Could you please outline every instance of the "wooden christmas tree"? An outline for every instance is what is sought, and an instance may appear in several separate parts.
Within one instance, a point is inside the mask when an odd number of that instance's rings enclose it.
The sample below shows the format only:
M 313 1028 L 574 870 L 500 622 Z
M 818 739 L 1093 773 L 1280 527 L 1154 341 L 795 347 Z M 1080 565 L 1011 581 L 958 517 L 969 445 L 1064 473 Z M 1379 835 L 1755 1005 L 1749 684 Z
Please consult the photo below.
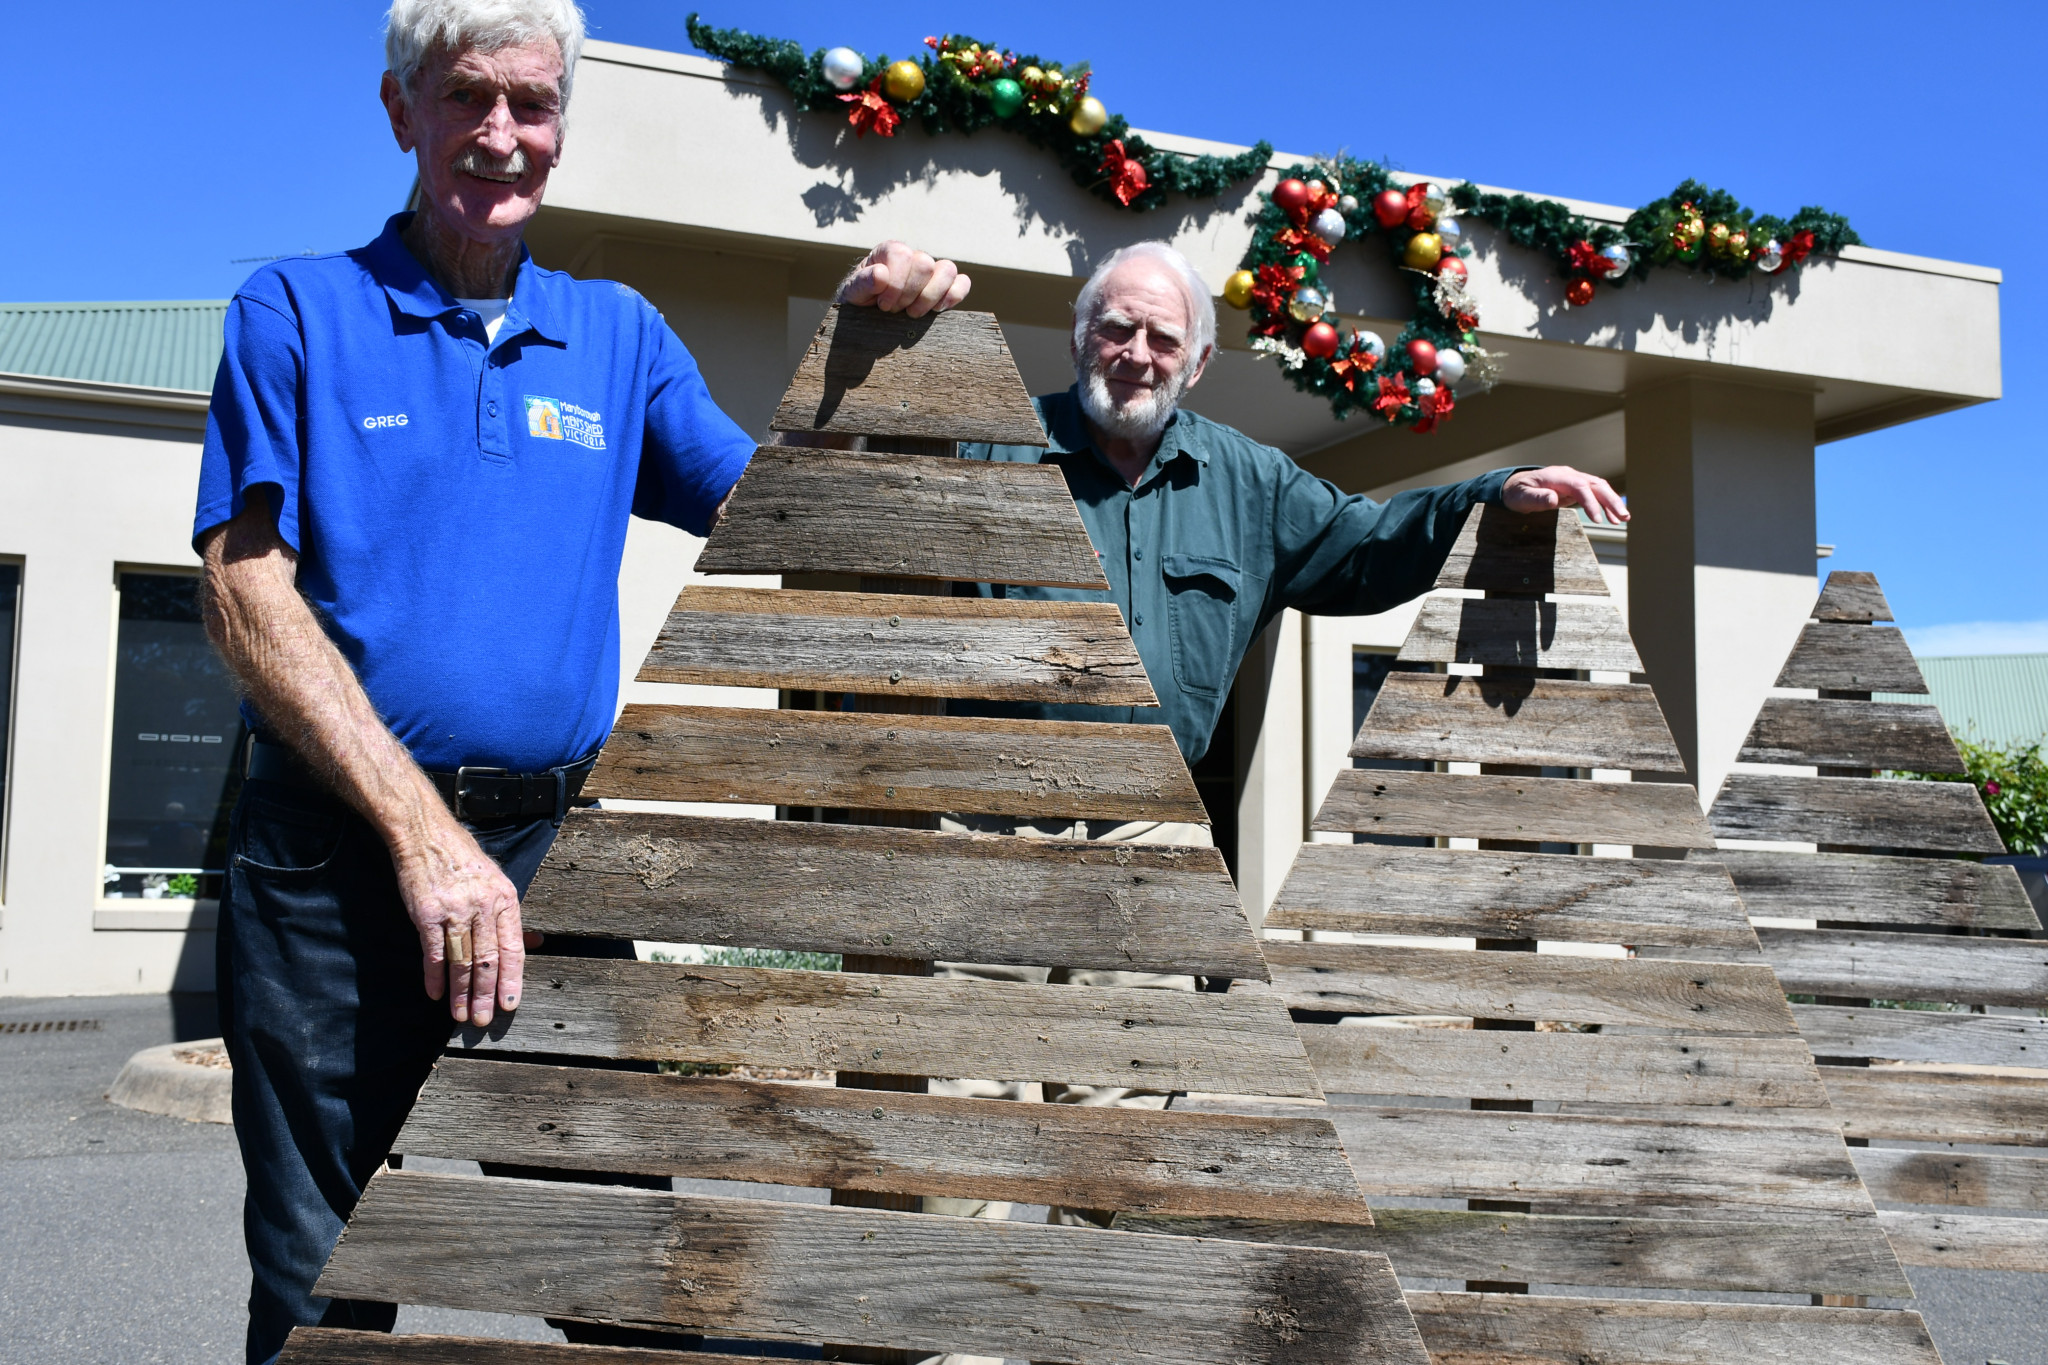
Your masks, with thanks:
M 844 972 L 535 957 L 518 1015 L 443 1059 L 396 1144 L 401 1152 L 585 1171 L 714 1178 L 834 1190 L 832 1205 L 384 1170 L 372 1180 L 318 1286 L 325 1294 L 825 1344 L 840 1359 L 938 1351 L 1074 1362 L 1425 1362 L 1421 1343 L 1384 1255 L 912 1213 L 922 1195 L 1267 1219 L 1372 1220 L 1332 1126 L 1319 1114 L 1261 1118 L 959 1098 L 924 1093 L 928 1075 L 1317 1098 L 1321 1089 L 1281 1002 L 1212 988 L 1268 972 L 1216 851 L 938 832 L 930 813 L 1206 822 L 1191 778 L 1166 727 L 946 717 L 942 697 L 1157 705 L 1115 606 L 942 596 L 949 581 L 1107 586 L 1057 467 L 949 459 L 956 439 L 1045 443 L 993 317 L 953 312 L 918 321 L 841 307 L 822 326 L 774 424 L 807 443 L 760 450 L 699 562 L 706 571 L 857 576 L 860 591 L 686 589 L 641 677 L 856 695 L 854 710 L 628 705 L 587 788 L 596 797 L 848 809 L 855 824 L 596 811 L 573 812 L 527 900 L 527 923 L 543 931 L 845 955 Z M 934 960 L 1193 973 L 1213 986 L 1204 993 L 932 978 Z M 300 1331 L 287 1354 L 293 1361 L 516 1358 L 510 1347 Z M 831 1071 L 838 1084 L 606 1068 L 649 1061 Z M 518 1360 L 584 1360 L 579 1347 L 519 1348 Z

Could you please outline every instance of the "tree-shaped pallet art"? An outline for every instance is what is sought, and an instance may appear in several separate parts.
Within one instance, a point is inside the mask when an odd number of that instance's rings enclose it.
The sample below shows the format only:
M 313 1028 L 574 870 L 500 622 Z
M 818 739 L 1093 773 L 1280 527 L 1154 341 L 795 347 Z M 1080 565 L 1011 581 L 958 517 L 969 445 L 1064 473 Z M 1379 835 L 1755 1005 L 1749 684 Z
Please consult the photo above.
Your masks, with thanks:
M 1728 865 L 1757 924 L 1762 951 L 1786 989 L 1812 1001 L 1793 1005 L 1864 1179 L 1878 1200 L 1924 1207 L 1879 1214 L 1901 1260 L 1910 1265 L 2048 1272 L 2048 1220 L 1985 1212 L 2048 1212 L 2048 1156 L 1975 1154 L 1948 1144 L 2045 1147 L 2048 1136 L 2048 944 L 2033 937 L 2042 927 L 2013 867 L 1974 861 L 2004 849 L 1973 784 L 1897 780 L 1888 773 L 1961 774 L 1963 759 L 1933 704 L 1874 700 L 1871 693 L 1926 694 L 1924 679 L 1873 575 L 1831 573 L 1776 685 L 1817 694 L 1767 698 L 1737 758 L 1743 765 L 1726 779 L 1709 815 L 1723 850 L 1709 856 Z M 1754 844 L 1812 843 L 1816 853 L 1754 848 Z
M 1398 658 L 1427 672 L 1390 673 L 1351 750 L 1355 758 L 1405 761 L 1417 770 L 1343 769 L 1312 824 L 1316 831 L 1396 837 L 1397 841 L 1305 844 L 1265 923 L 1302 939 L 1265 943 L 1276 995 L 1292 1008 L 1377 1218 L 1372 1227 L 1300 1226 L 1149 1214 L 1120 1225 L 1386 1250 L 1403 1277 L 1451 1287 L 1408 1294 L 1426 1344 L 1438 1362 L 1614 1361 L 1714 1365 L 1742 1359 L 1932 1363 L 1938 1359 L 1918 1313 L 1846 1306 L 1862 1295 L 1911 1295 L 1838 1130 L 1818 1074 L 1723 867 L 1670 857 L 1587 856 L 1594 848 L 1710 849 L 1710 832 L 1652 689 L 1628 679 L 1643 667 L 1575 517 L 1518 516 L 1488 505 L 1472 513 L 1436 587 L 1461 594 L 1427 598 Z M 1797 1294 L 1801 1303 L 1710 1301 L 1730 1291 Z M 1244 1101 L 1195 1098 L 1197 1109 L 1247 1112 Z M 1725 952 L 1747 954 L 1748 962 L 1685 960 Z M 1657 1298 L 1656 1293 L 1703 1290 L 1708 1300 Z
M 1333 1128 L 1322 1115 L 1259 1118 L 957 1098 L 925 1093 L 927 1075 L 1314 1097 L 1321 1092 L 1287 1010 L 1272 997 L 932 978 L 934 960 L 1108 968 L 1263 982 L 1268 972 L 1218 853 L 1208 848 L 1118 846 L 917 828 L 929 813 L 1204 822 L 1191 777 L 1165 727 L 949 718 L 936 698 L 958 697 L 1157 704 L 1121 615 L 1111 604 L 989 601 L 932 594 L 951 581 L 1107 586 L 1058 468 L 950 459 L 953 440 L 1045 441 L 993 317 L 954 312 L 918 321 L 841 307 L 828 314 L 774 423 L 799 441 L 760 450 L 699 561 L 707 572 L 860 576 L 862 592 L 686 588 L 640 677 L 858 695 L 855 711 L 629 705 L 587 788 L 596 797 L 850 809 L 860 823 L 828 824 L 596 810 L 573 812 L 527 900 L 527 922 L 540 931 L 845 954 L 845 972 L 535 958 L 517 1017 L 451 1051 L 424 1089 L 397 1145 L 406 1154 L 831 1189 L 832 1205 L 384 1170 L 372 1180 L 320 1282 L 323 1294 L 820 1343 L 837 1358 L 943 1351 L 1071 1362 L 1422 1362 L 1424 1350 L 1384 1255 L 913 1213 L 923 1195 L 1236 1217 L 1372 1219 Z M 473 1359 L 501 1347 L 301 1331 L 289 1359 Z M 835 1071 L 838 1085 L 606 1068 L 651 1060 Z M 524 1348 L 534 1362 L 585 1359 L 574 1347 Z

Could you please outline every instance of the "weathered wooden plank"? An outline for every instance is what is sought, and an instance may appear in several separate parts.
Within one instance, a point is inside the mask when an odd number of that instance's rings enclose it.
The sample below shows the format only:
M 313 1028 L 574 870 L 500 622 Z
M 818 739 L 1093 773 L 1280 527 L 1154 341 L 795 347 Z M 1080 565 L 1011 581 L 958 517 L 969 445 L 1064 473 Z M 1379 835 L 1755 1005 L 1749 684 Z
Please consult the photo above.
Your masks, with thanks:
M 1950 859 L 1831 853 L 1819 854 L 1728 849 L 1693 856 L 1726 865 L 1751 915 L 1884 924 L 1904 924 L 2026 930 L 2042 927 L 2015 869 L 2009 866 Z
M 1370 1222 L 1371 1215 L 1332 1127 L 1318 1111 L 1277 1118 L 1021 1103 L 725 1078 L 669 1076 L 444 1057 L 406 1120 L 397 1151 L 572 1170 L 612 1171 L 1101 1208 Z
M 1992 1155 L 1946 1151 L 1921 1151 L 1893 1148 L 1855 1147 L 1849 1153 L 1874 1199 L 1891 1202 L 2021 1210 L 2048 1210 L 2048 1157 Z
M 1766 700 L 1738 756 L 1738 761 L 1955 774 L 1965 771 L 1962 759 L 1938 710 L 1930 704 L 1888 703 L 1852 700 L 1771 697 Z
M 836 304 L 827 311 L 769 425 L 775 431 L 890 436 L 1044 446 L 1046 437 L 994 314 L 955 309 L 914 318 L 872 307 Z
M 1079 704 L 1157 706 L 1157 700 L 1118 607 L 1111 603 L 919 596 L 880 593 L 790 591 L 693 586 L 684 589 L 637 677 L 640 681 L 793 688 L 886 695 L 964 697 Z
M 1302 847 L 1265 922 L 1268 927 L 1335 931 L 1681 945 L 1702 944 L 1754 949 L 1755 939 L 1727 873 L 1711 862 L 1606 858 L 1357 844 L 1307 844 Z
M 526 993 L 516 1016 L 484 1037 L 465 1031 L 460 1045 L 516 1052 L 852 1070 L 876 1073 L 1144 1086 L 1151 1089 L 1310 1096 L 1321 1093 L 1284 1008 L 1269 996 L 1026 984 L 977 980 L 538 957 L 530 961 Z
M 1413 1292 L 1407 1297 L 1435 1365 L 1564 1365 L 1568 1362 L 1597 1362 L 1602 1365 L 1938 1365 L 1942 1362 L 1917 1311 L 1629 1299 L 1617 1301 L 1545 1296 Z
M 1103 1230 L 550 1183 L 387 1171 L 374 1176 L 315 1290 L 322 1295 L 913 1349 L 1085 1362 L 1183 1361 L 1426 1365 L 1386 1259 L 1362 1253 L 1122 1235 Z
M 1828 580 L 1820 589 L 1820 601 L 1813 604 L 1813 619 L 1817 621 L 1888 621 L 1892 619 L 1892 604 L 1884 600 L 1884 589 L 1877 586 L 1877 575 L 1854 569 L 1836 569 L 1828 575 Z
M 1461 599 L 1428 597 L 1397 657 L 1404 661 L 1642 672 L 1644 668 L 1621 615 L 1611 603 L 1595 601 L 1546 602 L 1505 598 Z
M 1747 840 L 1796 840 L 1860 848 L 1894 848 L 2001 854 L 2005 850 L 1975 789 L 1968 783 L 1798 776 L 1737 771 L 1728 775 L 1709 812 L 1715 836 Z
M 2048 1146 L 2048 1076 L 2037 1078 L 1945 1073 L 1890 1067 L 1823 1067 L 1819 1069 L 1845 1136 L 2024 1146 Z
M 1806 1043 L 1797 1038 L 1731 1038 L 1707 1035 L 1614 1035 L 1388 1027 L 1301 1025 L 1304 1044 L 1325 1090 L 1359 1094 L 1578 1102 L 1769 1107 L 1824 1107 L 1827 1099 Z
M 1264 980 L 1267 970 L 1219 851 L 1211 848 L 1098 843 L 860 826 L 581 810 L 571 812 L 523 902 L 524 923 L 543 932 L 956 961 L 1122 969 Z
M 764 803 L 882 810 L 951 811 L 1024 817 L 1070 817 L 1208 823 L 1207 812 L 1167 726 L 634 704 L 626 706 L 584 790 L 590 796 L 654 800 Z
M 1778 687 L 1918 694 L 1928 693 L 1927 686 L 1901 631 L 1893 626 L 1863 625 L 1813 620 L 1805 625 L 1774 686 Z
M 1510 676 L 1479 677 L 1394 672 L 1387 676 L 1350 751 L 1350 757 L 1473 762 L 1683 773 L 1684 765 L 1651 687 L 1640 684 L 1616 684 Z
M 1659 783 L 1614 783 L 1583 780 L 1341 768 L 1312 826 L 1314 830 L 1400 835 L 1712 848 L 1713 836 L 1691 785 Z
M 1949 1267 L 1955 1269 L 2048 1272 L 2048 1220 L 2041 1219 L 1906 1211 L 1880 1211 L 1879 1220 L 1902 1265 Z
M 674 1365 L 675 1354 L 665 1350 L 594 1346 L 427 1334 L 396 1334 L 331 1328 L 296 1327 L 278 1359 L 278 1365 Z M 778 1358 L 701 1352 L 690 1354 L 689 1365 L 782 1365 Z
M 1442 1209 L 1380 1208 L 1373 1225 L 1119 1214 L 1115 1226 L 1134 1231 L 1380 1252 L 1388 1256 L 1400 1274 L 1416 1277 L 1648 1288 L 1910 1296 L 1910 1289 L 1880 1230 L 1863 1218 L 1822 1221 L 1736 1221 L 1615 1217 L 1598 1218 Z
M 1810 930 L 1764 927 L 1757 930 L 1762 951 L 1787 991 L 1849 997 L 2040 1007 L 2048 1003 L 2048 941 L 2032 939 L 1993 939 L 1917 933 L 1889 933 L 1867 930 Z
M 1269 941 L 1263 945 L 1274 975 L 1270 993 L 1292 1008 L 1366 1014 L 1434 1014 L 1677 1029 L 1688 1032 L 1735 1032 L 1787 1036 L 1795 1030 L 1777 978 L 1759 963 L 1674 962 L 1316 942 Z
M 2048 1067 L 2048 1018 L 1843 1006 L 1795 1005 L 1791 1008 L 1803 1036 L 1817 1055 L 1957 1064 Z
M 1520 514 L 1496 504 L 1481 504 L 1470 511 L 1435 586 L 1524 595 L 1549 593 L 1609 595 L 1597 561 L 1573 511 Z
M 1053 465 L 977 461 L 909 455 L 864 454 L 767 447 L 756 452 L 695 564 L 700 573 L 823 573 L 1107 589 L 1106 580 L 1060 469 Z

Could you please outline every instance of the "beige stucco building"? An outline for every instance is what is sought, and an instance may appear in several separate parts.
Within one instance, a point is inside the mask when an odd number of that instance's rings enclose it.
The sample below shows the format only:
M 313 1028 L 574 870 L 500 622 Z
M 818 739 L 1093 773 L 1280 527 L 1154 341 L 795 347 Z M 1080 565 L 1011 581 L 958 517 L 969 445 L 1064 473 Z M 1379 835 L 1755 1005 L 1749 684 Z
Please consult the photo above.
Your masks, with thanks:
M 1503 356 L 1503 380 L 1429 438 L 1332 418 L 1244 344 L 1239 314 L 1223 309 L 1221 353 L 1189 405 L 1275 445 L 1345 489 L 1382 495 L 1511 463 L 1571 462 L 1613 478 L 1631 498 L 1632 529 L 1597 542 L 1687 759 L 1706 793 L 1717 785 L 1816 592 L 1815 445 L 1999 396 L 1997 270 L 1854 247 L 1787 280 L 1734 283 L 1670 270 L 1572 311 L 1544 260 L 1470 228 L 1485 344 Z M 0 993 L 55 994 L 210 988 L 212 950 L 205 870 L 215 814 L 161 783 L 218 783 L 231 728 L 148 718 L 147 690 L 187 686 L 193 716 L 216 720 L 219 678 L 195 680 L 176 579 L 197 567 L 187 543 L 205 401 L 203 376 L 139 373 L 114 338 L 91 355 L 10 347 L 0 309 L 0 372 L 0 394 L 0 677 L 10 677 L 0 875 Z M 567 155 L 529 239 L 543 264 L 629 282 L 657 304 L 699 359 L 715 396 L 744 427 L 759 432 L 849 262 L 879 238 L 895 235 L 961 261 L 976 278 L 974 305 L 997 312 L 1033 391 L 1066 387 L 1069 304 L 1093 261 L 1139 237 L 1169 237 L 1218 292 L 1246 246 L 1255 187 L 1142 216 L 1118 211 L 1082 192 L 1053 161 L 1014 137 L 854 139 L 841 118 L 797 115 L 772 81 L 697 58 L 596 42 L 586 47 Z M 1252 648 L 1203 779 L 1250 908 L 1264 910 L 1349 744 L 1372 656 L 1397 647 L 1413 608 L 1361 620 L 1283 618 Z M 627 677 L 689 573 L 698 544 L 672 528 L 635 523 L 621 584 Z M 1396 333 L 1408 293 L 1379 254 L 1350 249 L 1325 272 L 1348 318 Z M 774 706 L 774 694 L 626 683 L 625 700 L 690 692 Z M 1187 152 L 1238 150 L 1147 133 L 1156 144 Z M 187 671 L 172 685 L 137 662 L 169 659 Z M 1972 366 L 1930 371 L 1927 353 L 1977 357 Z M 162 799 L 176 814 L 147 823 L 129 807 Z M 1625 210 L 1579 203 L 1579 212 L 1620 222 Z

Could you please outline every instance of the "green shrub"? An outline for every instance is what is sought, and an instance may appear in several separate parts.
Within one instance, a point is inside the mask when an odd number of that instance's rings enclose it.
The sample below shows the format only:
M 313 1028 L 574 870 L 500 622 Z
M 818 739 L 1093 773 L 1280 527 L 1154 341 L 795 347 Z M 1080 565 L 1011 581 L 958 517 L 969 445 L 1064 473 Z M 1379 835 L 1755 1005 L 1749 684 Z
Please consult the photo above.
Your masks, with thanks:
M 2027 855 L 2039 853 L 2048 845 L 2048 757 L 2044 757 L 2042 741 L 2031 745 L 1982 743 L 1957 736 L 1957 744 L 1968 770 L 1967 776 L 1901 774 L 1931 781 L 1972 782 L 1982 795 L 1997 832 L 2009 853 Z

